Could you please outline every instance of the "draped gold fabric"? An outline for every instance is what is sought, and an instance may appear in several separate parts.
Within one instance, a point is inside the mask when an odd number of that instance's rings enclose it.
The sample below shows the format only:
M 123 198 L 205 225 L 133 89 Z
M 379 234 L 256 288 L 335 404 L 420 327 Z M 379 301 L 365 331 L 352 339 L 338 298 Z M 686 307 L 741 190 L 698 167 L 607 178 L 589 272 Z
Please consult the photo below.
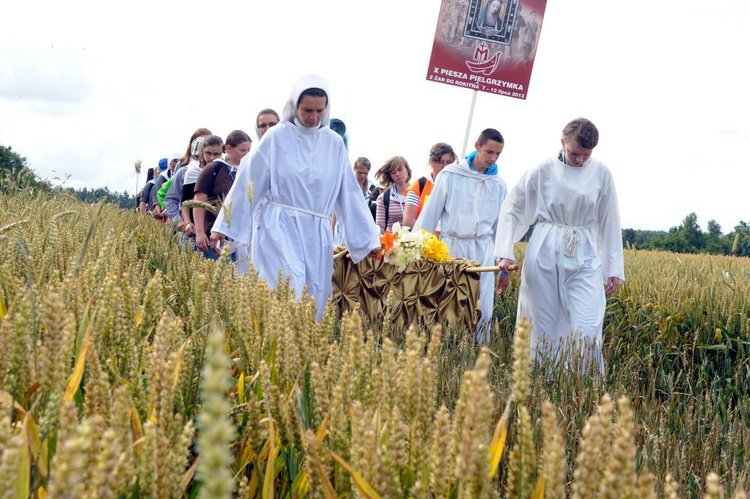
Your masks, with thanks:
M 372 321 L 380 321 L 384 317 L 388 295 L 392 292 L 392 324 L 397 327 L 407 327 L 416 321 L 425 327 L 446 322 L 451 326 L 461 326 L 473 331 L 481 315 L 479 296 L 479 273 L 465 272 L 465 268 L 477 266 L 479 262 L 463 259 L 455 259 L 441 264 L 424 260 L 411 263 L 403 272 L 398 272 L 396 266 L 374 258 L 366 258 L 356 265 L 349 260 L 347 249 L 338 245 L 335 249 L 333 272 L 333 302 L 339 306 L 342 313 L 353 310 L 358 305 L 361 313 Z

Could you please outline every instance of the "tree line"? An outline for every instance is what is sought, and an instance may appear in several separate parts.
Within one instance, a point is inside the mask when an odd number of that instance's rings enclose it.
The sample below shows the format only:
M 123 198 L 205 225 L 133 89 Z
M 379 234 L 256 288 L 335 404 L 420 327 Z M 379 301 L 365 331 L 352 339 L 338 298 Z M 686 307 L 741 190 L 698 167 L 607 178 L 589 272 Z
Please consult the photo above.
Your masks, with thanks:
M 689 213 L 681 224 L 666 231 L 641 230 L 629 228 L 623 229 L 623 243 L 625 247 L 647 250 L 656 250 L 680 253 L 701 253 L 723 255 L 750 256 L 750 225 L 742 220 L 728 234 L 722 234 L 722 227 L 714 220 L 710 220 L 707 225 L 707 231 L 703 232 L 698 223 L 698 216 L 694 213 Z M 39 178 L 27 164 L 27 160 L 9 147 L 0 145 L 0 192 L 8 192 L 9 190 L 31 188 L 73 196 L 84 202 L 91 203 L 97 202 L 104 197 L 110 203 L 115 204 L 124 209 L 136 209 L 135 193 L 114 192 L 105 187 L 92 189 L 84 188 L 75 189 L 71 187 L 53 187 L 49 181 Z
M 701 253 L 723 255 L 750 256 L 750 225 L 742 220 L 729 232 L 723 235 L 721 225 L 714 220 L 710 220 L 707 225 L 707 231 L 703 232 L 698 223 L 698 216 L 694 212 L 687 215 L 680 225 L 670 228 L 668 232 L 662 231 L 646 231 L 629 228 L 623 230 L 623 242 L 626 247 L 634 247 L 638 249 L 650 249 L 682 253 Z
M 76 189 L 69 187 L 59 186 L 55 187 L 47 180 L 40 178 L 28 165 L 26 158 L 16 152 L 10 147 L 0 145 L 0 192 L 5 193 L 15 190 L 32 189 L 41 190 L 46 192 L 72 196 L 84 202 L 93 203 L 100 201 L 104 197 L 108 201 L 124 209 L 133 209 L 137 207 L 134 193 L 110 191 L 107 187 L 91 189 L 85 187 Z

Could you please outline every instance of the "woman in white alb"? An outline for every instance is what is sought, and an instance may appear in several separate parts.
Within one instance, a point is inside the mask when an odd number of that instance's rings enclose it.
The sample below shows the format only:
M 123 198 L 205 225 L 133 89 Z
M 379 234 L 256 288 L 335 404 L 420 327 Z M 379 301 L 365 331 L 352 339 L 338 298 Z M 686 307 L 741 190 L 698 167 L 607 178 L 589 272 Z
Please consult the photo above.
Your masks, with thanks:
M 508 268 L 516 263 L 513 248 L 535 222 L 535 226 L 525 253 L 520 285 L 517 317 L 525 315 L 532 325 L 531 342 L 532 353 L 537 354 L 543 349 L 555 353 L 565 339 L 583 340 L 586 348 L 593 348 L 594 359 L 603 373 L 604 367 L 601 357 L 602 329 L 607 295 L 613 293 L 624 280 L 622 236 L 616 192 L 610 170 L 602 163 L 590 157 L 598 142 L 598 130 L 590 120 L 579 118 L 568 123 L 562 134 L 562 149 L 559 154 L 525 173 L 502 205 L 494 252 L 501 269 L 498 288 L 501 293 L 508 287 Z
M 237 177 L 223 204 L 212 230 L 211 245 L 217 251 L 227 236 L 240 244 L 251 244 L 252 262 L 261 277 L 273 288 L 280 272 L 290 278 L 298 299 L 304 288 L 316 300 L 318 321 L 322 318 L 332 287 L 333 245 L 331 218 L 334 209 L 343 225 L 348 249 L 354 264 L 369 255 L 377 255 L 380 249 L 380 241 L 369 210 L 355 179 L 342 137 L 328 127 L 330 103 L 327 83 L 319 76 L 309 75 L 299 79 L 294 85 L 291 96 L 282 113 L 281 123 L 266 132 L 254 153 L 243 158 Z M 259 208 L 257 226 L 250 230 L 255 209 Z

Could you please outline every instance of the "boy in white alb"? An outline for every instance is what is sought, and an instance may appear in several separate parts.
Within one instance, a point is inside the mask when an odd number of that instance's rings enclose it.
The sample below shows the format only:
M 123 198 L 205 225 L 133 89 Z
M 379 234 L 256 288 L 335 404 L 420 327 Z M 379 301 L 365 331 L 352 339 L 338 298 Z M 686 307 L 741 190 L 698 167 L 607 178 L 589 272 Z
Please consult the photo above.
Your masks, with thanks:
M 495 265 L 493 253 L 499 215 L 507 190 L 504 180 L 499 177 L 496 162 L 504 147 L 504 139 L 498 130 L 489 128 L 482 131 L 475 145 L 476 150 L 463 159 L 445 167 L 437 177 L 429 199 L 415 223 L 415 228 L 422 228 L 433 233 L 440 223 L 441 230 L 440 239 L 448 244 L 450 256 L 476 260 L 483 266 Z M 486 272 L 480 276 L 481 318 L 477 327 L 477 342 L 488 342 L 492 316 L 494 307 L 495 285 L 494 273 Z

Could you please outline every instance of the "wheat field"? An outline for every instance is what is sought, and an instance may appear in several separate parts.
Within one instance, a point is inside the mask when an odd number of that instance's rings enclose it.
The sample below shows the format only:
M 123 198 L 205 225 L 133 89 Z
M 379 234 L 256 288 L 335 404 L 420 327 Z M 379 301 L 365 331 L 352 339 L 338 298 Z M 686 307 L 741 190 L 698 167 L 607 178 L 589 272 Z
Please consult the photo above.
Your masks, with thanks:
M 342 317 L 331 306 L 320 324 L 310 298 L 295 302 L 293 291 L 281 280 L 273 292 L 252 273 L 238 278 L 225 258 L 213 263 L 179 247 L 170 227 L 104 203 L 85 205 L 64 196 L 20 192 L 0 194 L 0 492 L 3 497 L 439 497 L 645 497 L 744 497 L 747 487 L 749 336 L 750 261 L 745 259 L 626 250 L 626 282 L 608 302 L 604 334 L 605 378 L 600 378 L 569 356 L 562 362 L 542 361 L 530 368 L 528 323 L 515 317 L 517 275 L 509 292 L 497 300 L 495 328 L 490 345 L 475 345 L 472 332 L 444 328 L 396 330 L 388 321 L 372 325 L 355 314 Z

